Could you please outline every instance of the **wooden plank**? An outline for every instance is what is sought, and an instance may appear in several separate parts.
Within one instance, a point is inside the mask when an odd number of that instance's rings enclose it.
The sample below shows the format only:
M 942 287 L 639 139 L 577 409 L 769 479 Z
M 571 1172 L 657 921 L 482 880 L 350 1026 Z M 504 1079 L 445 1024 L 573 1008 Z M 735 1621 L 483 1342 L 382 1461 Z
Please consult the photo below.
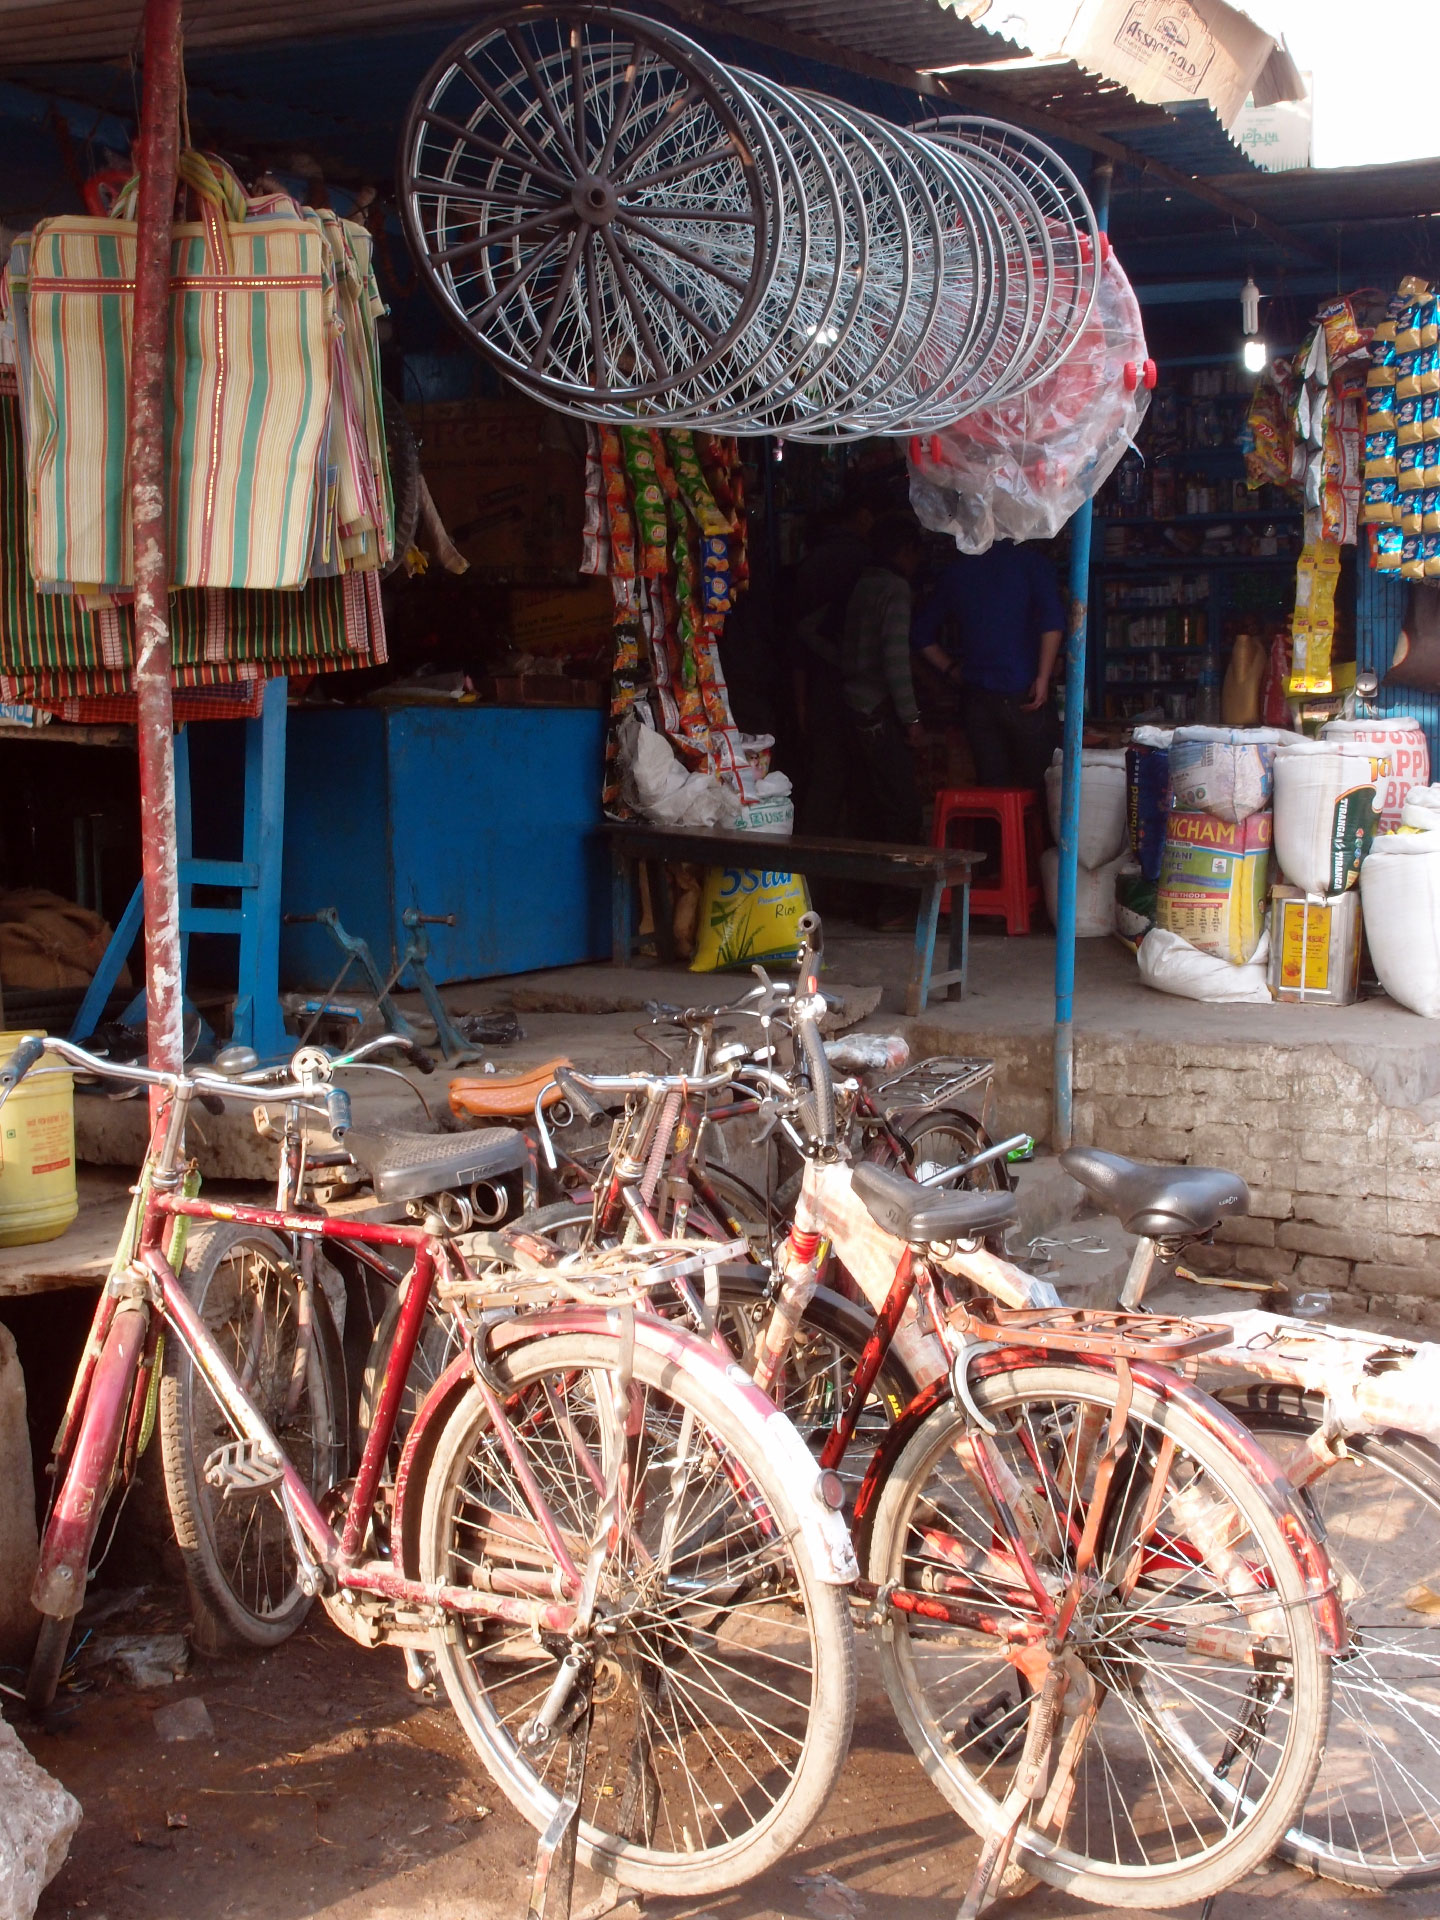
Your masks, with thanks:
M 78 1286 L 98 1286 L 104 1281 L 123 1228 L 130 1203 L 130 1177 L 116 1170 L 81 1169 L 78 1181 L 80 1212 L 75 1222 L 58 1239 L 26 1246 L 0 1248 L 0 1298 Z
M 947 882 L 965 883 L 985 854 L 972 849 L 899 846 L 807 836 L 783 836 L 695 829 L 669 830 L 628 822 L 604 822 L 599 829 L 615 853 L 628 860 L 655 859 L 696 862 L 711 866 L 737 864 L 780 871 L 874 880 L 886 884 L 925 887 L 938 875 Z

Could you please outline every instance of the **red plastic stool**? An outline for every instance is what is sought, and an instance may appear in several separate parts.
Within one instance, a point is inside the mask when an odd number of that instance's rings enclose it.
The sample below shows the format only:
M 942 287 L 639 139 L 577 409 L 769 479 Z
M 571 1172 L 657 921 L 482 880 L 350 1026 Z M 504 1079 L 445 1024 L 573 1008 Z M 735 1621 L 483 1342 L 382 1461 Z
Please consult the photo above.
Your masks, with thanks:
M 972 879 L 969 902 L 971 915 L 1004 917 L 1008 935 L 1029 934 L 1032 914 L 1042 901 L 1039 860 L 1042 844 L 1042 820 L 1038 794 L 1030 789 L 971 787 L 936 792 L 932 837 L 933 846 L 974 845 L 973 840 L 951 839 L 950 828 L 956 822 L 994 820 L 1000 831 L 1000 872 L 998 880 Z M 941 902 L 941 911 L 949 910 L 948 890 Z

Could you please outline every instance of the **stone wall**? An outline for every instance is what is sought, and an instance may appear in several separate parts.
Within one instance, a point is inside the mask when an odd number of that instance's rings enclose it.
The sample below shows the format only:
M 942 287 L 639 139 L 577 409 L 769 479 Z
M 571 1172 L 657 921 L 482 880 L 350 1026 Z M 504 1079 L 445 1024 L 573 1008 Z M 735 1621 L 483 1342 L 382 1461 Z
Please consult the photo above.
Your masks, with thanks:
M 1080 1032 L 1076 1037 L 1075 1138 L 1140 1160 L 1222 1166 L 1243 1174 L 1253 1192 L 1250 1216 L 1224 1225 L 1213 1250 L 1201 1250 L 1206 1267 L 1331 1292 L 1336 1308 L 1440 1326 L 1440 1096 L 1432 1085 L 1440 1070 L 1428 1047 L 1349 1060 L 1328 1044 L 1294 1047 L 1182 1040 L 1170 1043 Z M 985 1038 L 996 1060 L 995 1123 L 1049 1137 L 1050 1038 L 1000 1035 Z

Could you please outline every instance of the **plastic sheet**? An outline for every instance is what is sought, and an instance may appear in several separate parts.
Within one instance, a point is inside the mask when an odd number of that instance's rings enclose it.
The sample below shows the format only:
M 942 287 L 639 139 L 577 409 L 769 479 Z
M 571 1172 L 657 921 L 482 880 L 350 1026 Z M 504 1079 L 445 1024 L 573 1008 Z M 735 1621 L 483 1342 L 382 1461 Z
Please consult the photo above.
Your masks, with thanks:
M 1071 355 L 1027 394 L 994 407 L 981 407 L 947 430 L 911 439 L 909 453 L 911 503 L 919 520 L 931 530 L 950 533 L 962 552 L 982 553 L 999 537 L 1018 541 L 1054 537 L 1084 501 L 1093 497 L 1130 445 L 1148 404 L 1154 364 L 1149 363 L 1139 305 L 1112 249 L 1105 258 L 1096 306 Z

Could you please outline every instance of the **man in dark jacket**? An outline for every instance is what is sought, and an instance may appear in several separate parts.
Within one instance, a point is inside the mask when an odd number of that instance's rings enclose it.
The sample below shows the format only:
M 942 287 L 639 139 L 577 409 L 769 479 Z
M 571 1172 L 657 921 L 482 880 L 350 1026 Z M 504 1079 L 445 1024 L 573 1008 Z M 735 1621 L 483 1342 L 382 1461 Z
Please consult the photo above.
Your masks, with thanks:
M 914 749 L 919 737 L 919 716 L 911 675 L 910 644 L 912 613 L 911 583 L 924 553 L 919 530 L 911 517 L 896 514 L 878 523 L 872 537 L 872 563 L 860 573 L 848 600 L 841 647 L 842 682 L 853 730 L 872 784 L 874 815 L 864 836 L 912 846 L 922 841 L 921 812 L 916 783 Z
M 913 644 L 931 664 L 961 687 L 963 722 L 975 761 L 977 785 L 1038 788 L 1060 740 L 1060 727 L 1049 694 L 1063 635 L 1064 613 L 1059 587 L 1049 559 L 1035 546 L 998 541 L 983 555 L 959 555 L 946 569 L 915 621 Z

